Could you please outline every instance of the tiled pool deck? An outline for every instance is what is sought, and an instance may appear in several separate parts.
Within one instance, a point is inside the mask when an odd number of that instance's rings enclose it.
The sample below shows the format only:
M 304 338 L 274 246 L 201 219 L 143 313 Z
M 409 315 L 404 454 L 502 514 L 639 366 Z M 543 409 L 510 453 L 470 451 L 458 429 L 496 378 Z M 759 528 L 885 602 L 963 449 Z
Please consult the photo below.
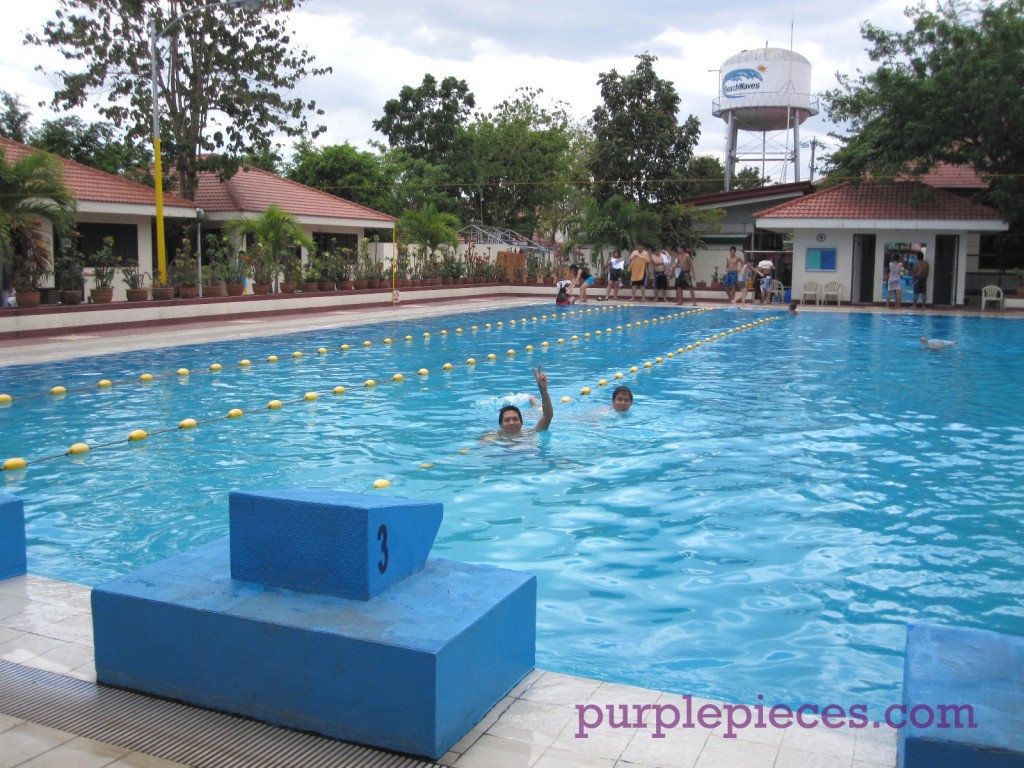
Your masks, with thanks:
M 536 670 L 506 697 L 438 763 L 455 768 L 877 768 L 896 764 L 896 732 L 885 730 L 747 728 L 736 732 L 736 738 L 724 738 L 724 729 L 680 728 L 667 730 L 665 739 L 653 739 L 651 729 L 593 729 L 587 739 L 579 739 L 576 705 L 671 704 L 682 707 L 681 696 Z M 95 683 L 89 587 L 28 575 L 0 581 L 0 660 Z M 6 345 L 0 365 L 25 364 L 137 349 L 250 337 L 395 319 L 414 319 L 451 314 L 452 305 L 405 305 L 401 308 L 282 320 L 228 321 L 167 329 L 156 327 L 142 331 L 91 333 L 75 338 L 35 339 Z M 29 766 L 36 768 L 98 768 L 102 766 L 148 766 L 219 765 L 216 753 L 193 763 L 180 763 L 3 714 L 11 703 L 0 700 L 0 767 Z M 469 302 L 465 310 L 535 305 L 536 299 Z M 288 759 L 286 751 L 274 765 L 303 766 Z

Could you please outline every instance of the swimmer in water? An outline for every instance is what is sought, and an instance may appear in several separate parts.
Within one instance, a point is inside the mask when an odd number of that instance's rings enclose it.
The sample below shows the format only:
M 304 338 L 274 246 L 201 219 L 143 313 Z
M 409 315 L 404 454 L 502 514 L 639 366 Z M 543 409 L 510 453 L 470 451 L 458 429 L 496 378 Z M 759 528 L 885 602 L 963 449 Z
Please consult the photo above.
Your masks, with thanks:
M 618 412 L 624 413 L 629 410 L 633 403 L 633 394 L 629 387 L 625 386 L 619 386 L 612 392 L 612 410 Z
M 553 406 L 547 387 L 548 382 L 547 375 L 542 371 L 543 367 L 539 366 L 533 370 L 541 397 L 542 414 L 535 427 L 527 431 L 540 432 L 547 430 L 553 417 Z M 510 435 L 515 435 L 523 432 L 523 421 L 522 414 L 519 408 L 507 403 L 499 412 L 499 434 Z
M 934 339 L 929 339 L 926 337 L 920 337 L 920 343 L 930 349 L 942 349 L 957 345 L 958 341 L 957 340 L 949 341 Z

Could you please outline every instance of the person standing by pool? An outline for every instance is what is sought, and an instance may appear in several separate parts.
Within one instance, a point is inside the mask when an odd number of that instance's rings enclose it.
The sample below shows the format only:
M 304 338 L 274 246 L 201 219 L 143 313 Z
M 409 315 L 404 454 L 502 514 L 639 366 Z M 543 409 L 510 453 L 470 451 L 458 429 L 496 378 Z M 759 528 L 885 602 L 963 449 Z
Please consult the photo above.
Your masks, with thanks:
M 654 294 L 653 301 L 663 301 L 667 302 L 668 276 L 668 271 L 672 262 L 672 258 L 664 248 L 656 252 L 652 258 Z
M 895 308 L 901 308 L 902 263 L 898 253 L 894 253 L 888 268 L 887 277 L 887 286 L 886 307 L 888 308 L 891 300 L 895 299 Z
M 578 303 L 587 303 L 587 288 L 593 285 L 595 281 L 588 268 L 583 264 L 578 264 L 574 263 L 570 265 L 570 269 L 574 274 L 573 281 L 569 291 L 578 286 L 579 290 L 579 296 Z
M 629 266 L 631 282 L 631 300 L 635 300 L 635 293 L 638 286 L 641 288 L 641 300 L 645 300 L 645 277 L 647 268 L 650 258 L 643 244 L 638 244 L 638 248 L 631 253 Z
M 612 253 L 606 266 L 608 278 L 604 300 L 608 300 L 610 296 L 614 293 L 614 299 L 618 301 L 620 286 L 626 260 L 622 257 L 619 249 L 615 249 Z
M 771 304 L 771 295 L 774 270 L 774 263 L 770 258 L 765 258 L 756 265 L 755 271 L 760 277 L 761 304 Z
M 732 303 L 739 303 L 742 305 L 746 305 L 747 295 L 748 291 L 754 290 L 754 277 L 755 269 L 752 261 L 748 260 L 743 263 L 739 273 L 739 281 L 742 285 L 742 291 L 740 297 L 732 299 Z
M 691 299 L 693 306 L 697 306 L 694 289 L 694 263 L 692 254 L 689 246 L 683 246 L 680 251 L 677 257 L 675 269 L 675 287 L 677 302 L 678 306 L 683 304 L 683 292 L 684 288 L 689 288 Z
M 930 266 L 925 260 L 924 253 L 920 253 L 913 268 L 914 293 L 913 297 L 912 306 L 917 307 L 917 298 L 920 294 L 921 300 L 921 308 L 925 307 L 927 282 L 930 270 Z
M 739 272 L 742 261 L 737 254 L 736 246 L 732 246 L 729 250 L 726 260 L 724 284 L 730 302 L 734 301 L 739 279 Z
M 538 365 L 537 369 L 532 369 L 535 376 L 541 397 L 542 415 L 531 432 L 541 432 L 547 430 L 553 417 L 553 406 L 548 390 L 548 377 L 542 370 L 542 366 Z M 523 420 L 521 410 L 515 405 L 507 404 L 499 411 L 499 432 L 491 435 L 516 435 L 523 432 Z

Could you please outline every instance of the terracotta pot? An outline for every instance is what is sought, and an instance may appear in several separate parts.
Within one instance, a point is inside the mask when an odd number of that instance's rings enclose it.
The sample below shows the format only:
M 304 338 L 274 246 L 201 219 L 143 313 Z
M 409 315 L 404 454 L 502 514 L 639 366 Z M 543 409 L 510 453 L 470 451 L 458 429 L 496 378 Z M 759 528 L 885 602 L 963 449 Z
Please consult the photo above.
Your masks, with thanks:
M 243 295 L 244 291 L 244 284 L 240 283 L 228 283 L 226 286 L 226 291 L 228 296 L 239 296 Z
M 114 290 L 113 288 L 93 288 L 90 292 L 91 301 L 96 304 L 112 303 Z
M 453 283 L 453 278 L 449 277 L 445 277 L 441 279 L 441 284 L 444 285 L 452 285 Z
M 126 298 L 128 302 L 135 302 L 148 300 L 149 294 L 149 288 L 126 288 Z
M 339 290 L 352 290 L 354 287 L 354 281 L 350 280 L 344 280 L 339 283 Z
M 296 283 L 291 281 L 284 281 L 279 284 L 280 292 L 283 294 L 290 294 L 295 292 L 296 287 Z
M 217 285 L 203 285 L 203 294 L 204 298 L 216 298 L 225 296 L 225 289 L 224 285 L 219 284 Z
M 180 299 L 193 299 L 198 297 L 198 286 L 194 285 L 178 285 L 178 294 Z
M 16 296 L 18 308 L 34 308 L 39 306 L 41 301 L 41 293 L 37 290 L 18 290 Z
M 369 279 L 367 288 L 372 289 L 380 289 L 382 281 L 379 279 Z
M 1019 297 L 1024 297 L 1024 285 L 1020 285 L 1016 287 L 1016 295 Z
M 76 305 L 81 303 L 83 299 L 83 292 L 77 290 L 67 291 L 62 289 L 59 293 L 61 304 L 72 305 Z
M 333 280 L 328 280 L 326 281 L 320 281 L 318 284 L 319 291 L 323 292 L 327 292 L 335 290 L 335 284 Z
M 153 300 L 172 300 L 174 297 L 174 287 L 153 287 L 152 290 Z
M 354 289 L 359 290 L 365 290 L 368 285 L 368 280 L 360 280 L 358 279 L 353 281 L 353 285 Z
M 305 281 L 303 284 L 303 293 L 316 293 L 319 289 L 319 283 L 316 281 Z
M 270 283 L 253 283 L 252 285 L 253 295 L 268 295 L 270 291 L 271 285 Z

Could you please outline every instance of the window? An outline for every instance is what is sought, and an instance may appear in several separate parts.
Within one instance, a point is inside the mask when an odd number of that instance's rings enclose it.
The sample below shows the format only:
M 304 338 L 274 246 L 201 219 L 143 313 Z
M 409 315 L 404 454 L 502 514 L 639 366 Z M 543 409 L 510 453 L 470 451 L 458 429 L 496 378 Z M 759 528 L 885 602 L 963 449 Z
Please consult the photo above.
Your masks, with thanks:
M 825 248 L 813 247 L 807 249 L 805 271 L 836 271 L 837 253 L 835 248 Z
M 348 259 L 349 263 L 355 263 L 358 257 L 357 251 L 358 245 L 358 236 L 353 234 L 341 233 L 332 233 L 314 232 L 312 238 L 319 252 L 323 253 L 335 249 L 333 248 L 349 249 Z
M 88 265 L 90 256 L 102 248 L 104 238 L 108 236 L 114 239 L 113 252 L 119 264 L 138 263 L 138 235 L 136 225 L 118 224 L 78 223 L 76 226 L 79 236 L 77 245 L 78 249 L 84 256 Z

